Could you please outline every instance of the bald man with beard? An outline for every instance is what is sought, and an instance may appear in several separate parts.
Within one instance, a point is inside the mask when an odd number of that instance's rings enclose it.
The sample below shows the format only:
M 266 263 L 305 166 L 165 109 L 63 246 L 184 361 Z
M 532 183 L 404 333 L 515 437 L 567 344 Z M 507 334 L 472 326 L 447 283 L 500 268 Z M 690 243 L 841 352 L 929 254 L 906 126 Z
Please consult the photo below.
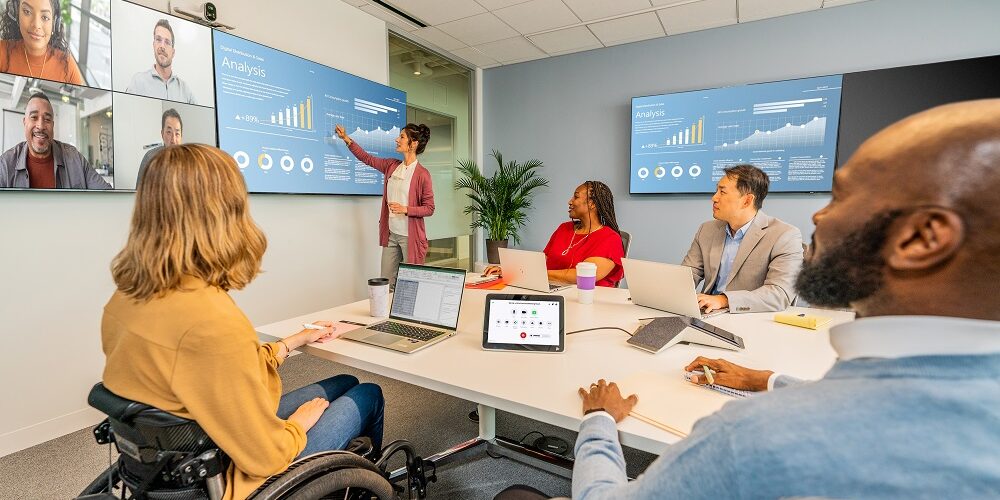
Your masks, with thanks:
M 717 369 L 716 383 L 764 391 L 770 381 L 779 389 L 728 405 L 696 423 L 690 436 L 670 448 L 637 480 L 628 483 L 615 423 L 626 417 L 637 400 L 622 397 L 616 385 L 601 381 L 590 390 L 580 389 L 585 415 L 575 449 L 574 499 L 730 498 L 1000 498 L 1000 215 L 1000 98 L 940 106 L 897 122 L 869 139 L 835 175 L 831 202 L 813 216 L 815 235 L 796 285 L 801 296 L 815 305 L 854 308 L 859 320 L 830 329 L 830 341 L 839 359 L 823 378 L 814 382 L 784 380 L 768 371 L 750 370 L 724 361 L 699 358 L 686 369 L 706 364 Z

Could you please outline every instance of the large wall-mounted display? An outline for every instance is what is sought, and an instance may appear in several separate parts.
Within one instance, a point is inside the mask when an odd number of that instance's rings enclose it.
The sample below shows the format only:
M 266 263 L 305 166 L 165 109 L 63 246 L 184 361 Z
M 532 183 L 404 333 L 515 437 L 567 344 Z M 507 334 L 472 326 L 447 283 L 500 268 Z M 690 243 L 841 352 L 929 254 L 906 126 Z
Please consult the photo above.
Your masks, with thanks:
M 343 124 L 353 140 L 374 156 L 401 158 L 395 151 L 395 140 L 405 125 L 406 97 L 404 92 L 222 32 L 215 32 L 214 43 L 217 111 L 220 147 L 232 155 L 242 170 L 251 192 L 382 195 L 383 174 L 359 162 L 333 133 L 336 124 Z
M 91 190 L 134 190 L 148 161 L 165 145 L 188 143 L 220 145 L 232 154 L 246 176 L 249 192 L 381 195 L 382 174 L 356 161 L 339 140 L 332 140 L 333 125 L 343 123 L 356 141 L 376 156 L 396 156 L 394 141 L 405 124 L 406 99 L 403 92 L 127 1 L 0 0 L 0 101 L 2 105 L 0 167 L 0 190 L 24 189 Z M 70 11 L 68 16 L 61 16 L 64 4 Z
M 747 163 L 755 165 L 769 174 L 772 192 L 805 192 L 830 190 L 835 163 L 842 77 L 838 75 L 758 84 L 633 98 L 631 108 L 631 171 L 630 192 L 635 193 L 713 193 L 726 167 Z

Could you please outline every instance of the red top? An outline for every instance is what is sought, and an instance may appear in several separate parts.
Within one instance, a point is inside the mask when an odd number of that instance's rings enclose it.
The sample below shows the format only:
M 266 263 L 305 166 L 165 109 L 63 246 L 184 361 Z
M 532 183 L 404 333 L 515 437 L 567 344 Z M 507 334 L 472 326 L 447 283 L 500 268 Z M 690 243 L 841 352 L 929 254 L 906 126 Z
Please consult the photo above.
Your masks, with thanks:
M 51 154 L 46 158 L 36 158 L 28 152 L 26 159 L 30 188 L 45 188 L 52 189 L 56 188 L 54 156 Z
M 623 269 L 621 260 L 624 256 L 623 242 L 620 235 L 609 227 L 603 227 L 587 235 L 575 234 L 574 223 L 570 220 L 557 227 L 543 251 L 546 256 L 546 265 L 548 270 L 575 268 L 576 264 L 592 257 L 600 257 L 609 259 L 615 264 L 613 269 L 602 279 L 597 281 L 596 286 L 616 287 L 618 282 L 623 278 Z M 566 255 L 561 255 L 568 248 Z

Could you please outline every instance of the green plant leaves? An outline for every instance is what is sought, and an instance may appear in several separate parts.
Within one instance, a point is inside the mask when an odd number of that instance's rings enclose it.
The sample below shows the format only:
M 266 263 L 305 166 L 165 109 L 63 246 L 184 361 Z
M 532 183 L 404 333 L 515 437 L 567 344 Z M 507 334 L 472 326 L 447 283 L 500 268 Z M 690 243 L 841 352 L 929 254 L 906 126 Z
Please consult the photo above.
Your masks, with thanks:
M 460 160 L 458 171 L 465 176 L 454 183 L 456 190 L 465 189 L 470 202 L 464 209 L 464 213 L 473 215 L 472 228 L 482 228 L 487 231 L 489 240 L 509 240 L 516 244 L 519 240 L 518 229 L 527 223 L 527 210 L 532 207 L 532 199 L 536 190 L 548 186 L 548 181 L 536 172 L 544 165 L 541 161 L 534 159 L 521 163 L 513 160 L 505 163 L 500 152 L 493 149 L 491 156 L 496 160 L 498 167 L 491 177 L 484 177 L 473 160 Z

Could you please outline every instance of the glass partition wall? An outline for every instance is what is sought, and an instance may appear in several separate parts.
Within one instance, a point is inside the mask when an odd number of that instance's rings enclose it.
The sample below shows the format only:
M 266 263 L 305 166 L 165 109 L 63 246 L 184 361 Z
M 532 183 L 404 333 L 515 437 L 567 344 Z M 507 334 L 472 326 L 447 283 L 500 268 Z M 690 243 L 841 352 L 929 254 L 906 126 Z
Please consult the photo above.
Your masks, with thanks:
M 407 123 L 424 123 L 431 129 L 431 138 L 425 151 L 420 157 L 420 163 L 430 171 L 435 195 L 435 214 L 425 220 L 430 244 L 426 264 L 471 269 L 474 259 L 471 217 L 462 212 L 467 204 L 465 193 L 454 191 L 454 184 L 458 177 L 458 161 L 473 158 L 473 71 L 390 31 L 389 36 L 389 85 L 407 93 Z

